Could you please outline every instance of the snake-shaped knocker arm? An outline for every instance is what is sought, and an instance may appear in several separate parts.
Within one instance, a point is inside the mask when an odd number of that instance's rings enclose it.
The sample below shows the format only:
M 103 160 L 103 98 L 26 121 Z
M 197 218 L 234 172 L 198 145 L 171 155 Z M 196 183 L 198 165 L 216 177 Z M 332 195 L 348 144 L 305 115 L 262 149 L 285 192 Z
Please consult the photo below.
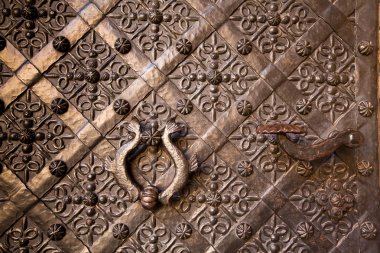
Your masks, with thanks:
M 135 134 L 133 140 L 120 147 L 116 154 L 116 157 L 114 161 L 108 158 L 107 159 L 106 164 L 109 170 L 114 173 L 116 179 L 120 186 L 130 193 L 131 201 L 135 201 L 139 198 L 144 208 L 149 209 L 153 209 L 156 205 L 158 199 L 162 204 L 166 205 L 170 204 L 170 201 L 174 194 L 181 191 L 186 184 L 188 180 L 190 172 L 194 171 L 198 167 L 197 165 L 196 156 L 194 156 L 188 161 L 180 149 L 174 145 L 171 139 L 171 134 L 180 131 L 181 127 L 172 120 L 168 121 L 162 135 L 162 142 L 173 161 L 176 169 L 174 178 L 168 187 L 159 194 L 157 188 L 153 186 L 147 186 L 140 192 L 139 187 L 134 184 L 129 172 L 129 168 L 126 162 L 129 154 L 140 142 L 141 136 L 140 125 L 137 119 L 134 118 L 127 126 L 127 130 Z

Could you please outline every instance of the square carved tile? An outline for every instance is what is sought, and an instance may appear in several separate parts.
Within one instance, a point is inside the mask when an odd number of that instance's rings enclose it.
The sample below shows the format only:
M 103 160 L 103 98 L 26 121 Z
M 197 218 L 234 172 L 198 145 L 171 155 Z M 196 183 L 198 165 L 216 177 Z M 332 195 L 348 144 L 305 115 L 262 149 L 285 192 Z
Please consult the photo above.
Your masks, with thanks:
M 379 239 L 380 235 L 378 133 L 378 0 L 77 0 L 0 0 L 0 252 L 113 253 L 243 253 L 286 252 L 304 253 L 335 252 L 380 253 Z

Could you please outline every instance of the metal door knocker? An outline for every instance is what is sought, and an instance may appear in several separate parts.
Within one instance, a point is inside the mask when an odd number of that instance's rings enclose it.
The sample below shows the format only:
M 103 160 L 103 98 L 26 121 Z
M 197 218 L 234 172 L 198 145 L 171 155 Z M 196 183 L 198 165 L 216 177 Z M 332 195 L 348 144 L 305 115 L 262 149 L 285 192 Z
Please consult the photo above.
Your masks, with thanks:
M 118 149 L 114 161 L 109 156 L 106 161 L 106 166 L 110 171 L 114 173 L 116 179 L 120 186 L 128 192 L 133 202 L 139 199 L 143 207 L 147 209 L 153 209 L 156 205 L 158 201 L 165 205 L 171 204 L 170 203 L 174 194 L 180 192 L 187 183 L 190 173 L 196 170 L 198 166 L 195 154 L 188 161 L 182 151 L 172 142 L 171 135 L 181 130 L 181 126 L 172 119 L 167 122 L 162 133 L 161 138 L 163 145 L 166 149 L 174 163 L 175 169 L 175 175 L 169 186 L 160 193 L 156 187 L 151 185 L 145 187 L 140 191 L 141 187 L 136 184 L 130 175 L 130 166 L 127 165 L 127 161 L 133 150 L 140 144 L 142 137 L 140 125 L 139 121 L 135 117 L 129 122 L 127 124 L 127 130 L 135 135 L 131 141 L 123 145 Z

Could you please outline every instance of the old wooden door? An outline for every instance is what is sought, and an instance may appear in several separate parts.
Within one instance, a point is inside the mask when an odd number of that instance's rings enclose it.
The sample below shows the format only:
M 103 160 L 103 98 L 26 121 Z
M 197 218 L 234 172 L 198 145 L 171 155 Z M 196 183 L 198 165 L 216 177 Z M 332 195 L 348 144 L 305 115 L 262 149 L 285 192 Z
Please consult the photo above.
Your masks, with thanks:
M 105 253 L 112 252 L 235 253 L 293 252 L 380 253 L 380 228 L 377 120 L 377 0 L 42 0 L 0 0 L 0 252 L 81 252 Z

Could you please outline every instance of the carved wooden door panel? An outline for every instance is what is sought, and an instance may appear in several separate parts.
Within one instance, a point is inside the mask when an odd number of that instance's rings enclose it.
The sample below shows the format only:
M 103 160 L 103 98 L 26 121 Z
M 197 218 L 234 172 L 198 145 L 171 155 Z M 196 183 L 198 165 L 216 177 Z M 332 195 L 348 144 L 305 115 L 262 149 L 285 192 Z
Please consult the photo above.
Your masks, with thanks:
M 377 0 L 48 0 L 0 0 L 0 252 L 91 252 L 156 253 L 160 252 L 193 253 L 361 252 L 372 253 L 380 252 L 378 229 L 380 224 L 377 119 Z

